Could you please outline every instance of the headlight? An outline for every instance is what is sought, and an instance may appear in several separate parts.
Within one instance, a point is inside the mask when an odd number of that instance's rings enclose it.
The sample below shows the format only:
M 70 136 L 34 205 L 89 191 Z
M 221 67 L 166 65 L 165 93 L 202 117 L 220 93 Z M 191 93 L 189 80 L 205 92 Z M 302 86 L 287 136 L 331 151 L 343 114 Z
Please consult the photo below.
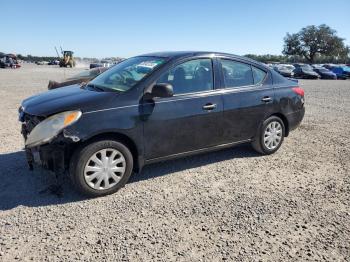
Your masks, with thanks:
M 32 130 L 27 139 L 25 143 L 26 147 L 31 147 L 38 146 L 42 144 L 50 142 L 55 136 L 57 136 L 62 129 L 76 122 L 82 115 L 81 111 L 68 111 L 66 112 L 59 113 L 50 117 L 46 119 L 40 123 Z

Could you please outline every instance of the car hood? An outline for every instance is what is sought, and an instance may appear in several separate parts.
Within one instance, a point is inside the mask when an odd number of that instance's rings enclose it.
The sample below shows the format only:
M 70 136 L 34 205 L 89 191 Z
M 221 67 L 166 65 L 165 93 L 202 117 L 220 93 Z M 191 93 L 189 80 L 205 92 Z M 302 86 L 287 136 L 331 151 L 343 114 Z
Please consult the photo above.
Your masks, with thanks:
M 25 112 L 32 115 L 43 116 L 48 116 L 57 113 L 70 110 L 75 110 L 79 109 L 83 112 L 87 110 L 99 110 L 105 108 L 110 100 L 118 94 L 114 92 L 103 92 L 84 89 L 79 86 L 81 85 L 74 85 L 72 86 L 68 86 L 52 90 L 30 97 L 26 99 L 22 102 L 22 106 Z

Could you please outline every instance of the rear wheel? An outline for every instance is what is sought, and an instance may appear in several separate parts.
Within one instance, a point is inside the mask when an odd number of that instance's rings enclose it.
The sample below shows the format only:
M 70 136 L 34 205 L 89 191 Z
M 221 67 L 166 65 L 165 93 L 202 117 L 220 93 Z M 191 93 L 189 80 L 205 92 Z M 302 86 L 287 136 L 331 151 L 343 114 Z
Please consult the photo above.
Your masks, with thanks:
M 272 116 L 264 121 L 257 135 L 252 143 L 253 148 L 258 152 L 264 154 L 271 154 L 275 152 L 279 149 L 283 142 L 285 134 L 285 127 L 283 122 L 278 116 Z
M 126 146 L 119 142 L 111 140 L 102 140 L 90 144 L 77 151 L 73 156 L 70 167 L 70 176 L 75 186 L 79 192 L 91 197 L 101 196 L 114 193 L 124 186 L 128 180 L 133 170 L 133 160 L 131 152 Z

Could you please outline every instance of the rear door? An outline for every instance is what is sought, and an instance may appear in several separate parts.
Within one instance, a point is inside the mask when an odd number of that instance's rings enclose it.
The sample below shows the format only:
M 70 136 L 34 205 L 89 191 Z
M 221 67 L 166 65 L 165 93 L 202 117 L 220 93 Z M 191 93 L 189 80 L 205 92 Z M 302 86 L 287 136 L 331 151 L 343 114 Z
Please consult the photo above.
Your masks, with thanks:
M 268 111 L 273 107 L 274 91 L 267 71 L 242 61 L 238 61 L 229 59 L 219 58 L 219 64 L 221 64 L 222 71 L 221 78 L 221 85 L 223 89 L 223 101 L 224 105 L 223 122 L 223 139 L 225 143 L 247 140 L 254 137 L 260 124 L 264 119 Z
M 154 104 L 150 103 L 144 105 L 144 110 L 146 117 L 144 124 L 145 150 L 146 160 L 153 159 L 210 147 L 218 144 L 222 136 L 222 130 L 221 125 L 223 109 L 221 94 L 214 89 L 215 77 L 213 66 L 213 62 L 211 58 L 200 58 L 182 62 L 164 73 L 158 80 L 157 83 L 169 83 L 173 86 L 174 96 L 169 98 L 155 98 Z

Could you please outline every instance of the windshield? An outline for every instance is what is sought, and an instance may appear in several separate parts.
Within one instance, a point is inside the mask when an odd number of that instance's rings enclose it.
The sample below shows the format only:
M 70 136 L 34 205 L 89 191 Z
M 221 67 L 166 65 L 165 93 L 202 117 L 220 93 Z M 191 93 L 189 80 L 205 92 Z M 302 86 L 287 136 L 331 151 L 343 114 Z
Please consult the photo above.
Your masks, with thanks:
M 133 57 L 122 62 L 116 65 L 112 68 L 103 73 L 98 76 L 88 84 L 97 88 L 101 89 L 105 89 L 123 92 L 128 90 L 134 86 L 153 71 L 157 67 L 163 63 L 164 63 L 165 59 L 156 57 Z
M 290 71 L 290 69 L 285 66 L 281 66 L 277 67 L 279 69 L 277 70 L 286 71 Z
M 293 70 L 296 68 L 294 66 L 288 65 L 283 66 L 289 70 Z
M 301 68 L 305 71 L 311 71 L 312 73 L 313 69 L 310 65 L 302 65 Z

